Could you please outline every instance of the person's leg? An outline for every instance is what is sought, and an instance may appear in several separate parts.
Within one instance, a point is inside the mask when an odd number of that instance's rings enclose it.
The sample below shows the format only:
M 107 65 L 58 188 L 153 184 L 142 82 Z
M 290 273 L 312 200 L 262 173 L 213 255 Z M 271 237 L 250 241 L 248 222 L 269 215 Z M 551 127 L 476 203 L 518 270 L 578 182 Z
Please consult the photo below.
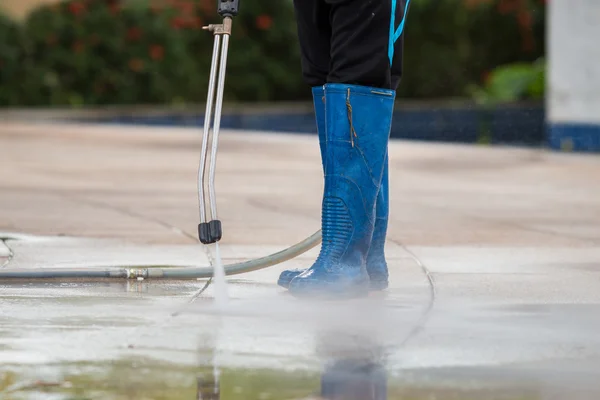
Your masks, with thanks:
M 337 83 L 350 84 L 388 89 L 392 89 L 391 68 L 389 56 L 390 25 L 393 5 L 392 0 L 325 0 L 331 7 L 331 24 L 332 28 L 331 43 L 331 60 L 328 77 L 328 83 Z
M 392 0 L 325 0 L 331 6 L 330 21 L 332 26 L 329 74 L 324 88 L 325 96 L 325 190 L 322 207 L 322 224 L 323 240 L 320 254 L 313 266 L 293 279 L 289 285 L 290 293 L 301 296 L 315 294 L 364 295 L 369 286 L 369 276 L 366 270 L 366 262 L 373 237 L 376 215 L 376 204 L 387 158 L 387 146 L 396 91 L 392 89 L 392 74 L 390 62 L 390 30 L 392 10 Z
M 391 29 L 390 20 L 393 8 L 395 8 L 394 29 L 404 23 L 407 0 L 374 0 L 370 2 L 362 2 L 358 0 L 294 0 L 294 5 L 301 56 L 302 71 L 305 82 L 312 87 L 322 86 L 327 83 L 336 83 L 359 84 L 396 90 L 402 75 L 403 35 L 395 42 L 390 60 L 389 38 Z
M 327 77 L 329 73 L 331 27 L 329 19 L 331 7 L 322 0 L 294 0 L 294 6 L 301 57 L 302 74 L 305 82 L 312 87 L 322 87 L 327 81 Z
M 363 82 L 381 86 L 390 86 L 394 91 L 399 84 L 402 73 L 403 35 L 394 43 L 392 55 L 389 48 L 389 40 L 390 30 L 373 29 L 366 35 L 381 37 L 384 30 L 387 36 L 387 53 L 388 65 L 381 61 L 381 50 L 375 53 L 375 62 L 360 65 L 356 63 L 358 59 L 372 60 L 372 48 L 360 46 L 356 49 L 346 47 L 351 54 L 345 57 L 343 51 L 337 53 L 342 55 L 342 61 L 336 62 L 339 66 L 338 71 L 331 80 L 336 80 L 351 81 Z M 388 160 L 386 156 L 379 192 L 376 203 L 376 217 L 372 241 L 367 258 L 367 270 L 370 280 L 370 290 L 384 290 L 388 284 L 388 274 L 384 251 L 387 227 L 389 205 L 388 200 Z M 313 91 L 322 158 L 324 153 L 324 133 L 325 129 L 324 112 L 325 105 L 317 101 L 322 89 L 313 87 Z M 305 269 L 285 270 L 279 277 L 278 284 L 287 289 L 291 281 Z M 298 16 L 302 18 L 299 22 L 299 32 L 302 36 L 302 29 L 308 29 L 301 24 L 309 21 L 309 27 L 317 27 L 315 14 L 310 12 L 302 14 L 303 10 L 299 10 Z M 303 57 L 303 66 L 305 70 L 305 76 L 311 79 L 316 75 L 308 68 L 316 63 L 306 62 L 306 58 L 310 58 L 315 49 L 306 45 L 303 49 L 303 54 L 309 53 Z M 405 0 L 397 0 L 395 17 L 395 26 L 403 25 L 406 11 L 405 6 Z M 319 72 L 319 80 L 323 76 L 324 64 L 320 68 L 311 68 Z M 325 28 L 320 30 L 323 37 L 330 28 L 324 22 Z M 344 68 L 344 60 L 352 60 L 350 68 Z M 331 1 L 332 7 L 345 2 Z M 323 50 L 321 46 L 320 55 L 320 60 L 324 60 Z M 347 6 L 351 14 L 353 5 Z M 371 9 L 371 14 L 375 14 L 376 10 Z M 389 59 L 393 60 L 390 67 Z M 349 69 L 350 73 L 342 72 Z M 301 37 L 301 43 L 306 44 Z M 390 16 L 392 7 L 390 6 Z

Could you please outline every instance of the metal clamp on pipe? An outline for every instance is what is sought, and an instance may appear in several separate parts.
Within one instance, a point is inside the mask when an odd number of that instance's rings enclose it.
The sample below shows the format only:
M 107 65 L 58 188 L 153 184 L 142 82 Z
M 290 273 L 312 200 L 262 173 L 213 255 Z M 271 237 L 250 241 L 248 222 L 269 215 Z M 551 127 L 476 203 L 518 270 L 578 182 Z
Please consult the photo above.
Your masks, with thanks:
M 239 0 L 218 0 L 218 12 L 223 18 L 223 24 L 212 24 L 202 28 L 214 34 L 214 43 L 204 125 L 204 130 L 198 178 L 198 185 L 200 216 L 200 223 L 197 228 L 200 242 L 204 244 L 210 244 L 218 242 L 222 237 L 222 225 L 217 215 L 215 188 L 215 173 L 222 109 L 225 76 L 229 43 L 232 27 L 232 18 L 238 14 L 239 6 Z M 205 192 L 206 166 L 208 151 L 208 143 L 211 138 L 211 121 L 216 87 L 216 100 L 212 133 L 212 147 L 210 157 L 208 184 L 209 205 L 207 205 Z M 207 217 L 207 210 L 210 214 L 210 221 Z

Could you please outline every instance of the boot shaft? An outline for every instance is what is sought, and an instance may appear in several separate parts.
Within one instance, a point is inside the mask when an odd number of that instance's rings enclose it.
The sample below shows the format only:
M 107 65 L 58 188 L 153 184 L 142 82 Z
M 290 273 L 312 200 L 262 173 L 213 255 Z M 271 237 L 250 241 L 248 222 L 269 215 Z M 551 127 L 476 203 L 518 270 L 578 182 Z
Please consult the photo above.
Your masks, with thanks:
M 349 85 L 331 84 L 325 86 L 325 118 L 327 128 L 325 134 L 325 188 L 322 219 L 323 241 L 332 244 L 330 250 L 335 256 L 342 257 L 349 263 L 364 263 L 373 235 L 376 213 L 376 204 L 386 159 L 394 97 L 394 92 Z
M 367 190 L 363 195 L 379 194 L 384 172 L 384 167 L 387 162 L 387 147 L 391 126 L 391 119 L 395 97 L 394 91 L 352 85 L 334 84 L 327 84 L 325 88 L 325 120 L 326 124 L 324 146 L 324 152 L 326 156 L 324 161 L 325 177 L 332 176 L 351 181 L 363 191 Z M 365 199 L 367 203 L 373 203 L 375 199 Z M 387 199 L 387 186 L 383 195 Z M 385 177 L 387 181 L 387 168 Z
M 324 167 L 325 159 L 324 161 L 325 153 L 325 134 L 326 130 L 325 121 L 325 103 L 324 86 L 312 87 L 313 102 L 317 128 L 320 150 L 322 164 Z

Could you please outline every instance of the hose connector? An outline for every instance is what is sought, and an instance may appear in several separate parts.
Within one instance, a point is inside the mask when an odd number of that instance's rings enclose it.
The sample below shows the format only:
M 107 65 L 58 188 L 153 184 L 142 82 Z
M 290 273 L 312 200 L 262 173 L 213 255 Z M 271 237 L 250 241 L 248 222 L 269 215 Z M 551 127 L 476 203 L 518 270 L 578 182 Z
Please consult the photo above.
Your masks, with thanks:
M 220 16 L 225 17 L 233 17 L 238 15 L 239 9 L 239 0 L 218 0 L 218 7 L 217 11 Z
M 146 279 L 148 276 L 148 269 L 127 269 L 126 272 L 126 278 L 129 279 Z

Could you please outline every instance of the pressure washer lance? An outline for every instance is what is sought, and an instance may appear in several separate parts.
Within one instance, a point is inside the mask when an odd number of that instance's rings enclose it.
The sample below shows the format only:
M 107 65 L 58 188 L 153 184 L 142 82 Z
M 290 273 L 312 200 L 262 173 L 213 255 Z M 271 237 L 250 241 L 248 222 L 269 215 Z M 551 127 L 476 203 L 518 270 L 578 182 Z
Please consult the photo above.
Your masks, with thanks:
M 214 185 L 214 180 L 223 97 L 227 55 L 233 17 L 238 14 L 239 0 L 218 0 L 218 14 L 223 17 L 223 23 L 218 25 L 210 25 L 203 28 L 214 34 L 214 45 L 204 125 L 204 133 L 198 179 L 198 188 L 200 208 L 200 221 L 198 232 L 201 243 L 210 244 L 218 242 L 222 236 L 222 228 L 217 216 Z M 165 279 L 175 280 L 212 278 L 215 270 L 209 253 L 210 267 L 191 265 L 149 265 L 142 268 L 129 266 L 120 262 L 110 262 L 92 269 L 84 267 L 66 269 L 62 268 L 10 269 L 6 267 L 0 269 L 0 282 L 8 280 L 84 279 L 90 280 L 119 279 Z M 276 265 L 294 258 L 308 251 L 321 243 L 322 235 L 320 229 L 309 237 L 290 247 L 272 254 L 255 259 L 223 266 L 227 276 L 250 272 Z M 216 81 L 217 95 L 215 109 L 214 133 L 209 174 L 210 221 L 207 220 L 207 208 L 204 187 L 206 162 L 215 88 Z M 0 240 L 19 240 L 19 237 L 3 236 Z M 217 70 L 219 66 L 219 75 L 217 81 Z
M 218 0 L 218 14 L 223 17 L 223 24 L 212 24 L 202 28 L 214 34 L 214 43 L 204 124 L 204 130 L 198 178 L 198 187 L 200 214 L 200 223 L 197 228 L 200 242 L 207 245 L 218 242 L 222 237 L 222 226 L 217 214 L 215 190 L 214 181 L 221 119 L 227 57 L 233 17 L 238 14 L 239 0 Z M 208 152 L 208 143 L 211 135 L 210 131 L 213 103 L 215 95 L 215 82 L 216 84 L 216 99 L 213 129 L 212 146 L 210 160 L 208 183 L 210 208 L 206 205 L 205 184 L 206 176 L 205 172 Z M 207 219 L 207 207 L 210 212 L 210 220 Z

